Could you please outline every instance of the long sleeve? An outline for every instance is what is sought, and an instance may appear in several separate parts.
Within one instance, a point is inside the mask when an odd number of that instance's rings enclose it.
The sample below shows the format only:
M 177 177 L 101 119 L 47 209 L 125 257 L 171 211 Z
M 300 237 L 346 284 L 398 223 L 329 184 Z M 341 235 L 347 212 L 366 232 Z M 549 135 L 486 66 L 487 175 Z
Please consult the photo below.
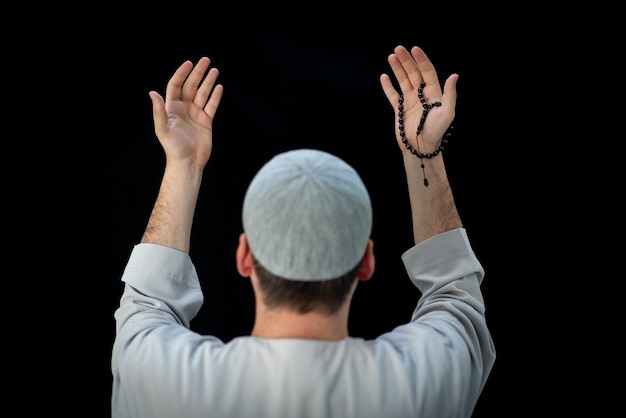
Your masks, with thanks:
M 268 339 L 244 336 L 225 343 L 214 336 L 197 334 L 187 327 L 202 305 L 202 295 L 195 269 L 188 255 L 175 249 L 154 244 L 140 244 L 135 247 L 122 277 L 125 287 L 120 306 L 115 315 L 118 333 L 114 344 L 112 360 L 113 384 L 112 409 L 114 418 L 192 416 L 276 418 L 297 417 L 309 418 L 356 417 L 364 418 L 432 416 L 469 417 L 495 360 L 495 351 L 487 328 L 480 286 L 484 272 L 470 247 L 465 230 L 455 229 L 426 240 L 407 251 L 402 257 L 411 280 L 423 294 L 417 302 L 414 314 L 406 323 L 372 340 L 350 337 L 335 342 L 287 338 Z
M 485 305 L 480 287 L 484 276 L 484 270 L 471 248 L 465 228 L 458 228 L 432 237 L 413 247 L 403 254 L 402 258 L 409 277 L 422 294 L 417 304 L 409 324 L 401 326 L 380 338 L 389 340 L 397 349 L 408 353 L 408 357 L 418 364 L 415 387 L 429 387 L 433 392 L 438 389 L 447 394 L 438 398 L 449 404 L 459 403 L 457 410 L 465 410 L 470 413 L 486 382 L 495 361 L 496 353 L 485 315 Z M 442 405 L 442 410 L 450 407 Z
M 125 284 L 119 307 L 115 312 L 116 328 L 116 338 L 113 346 L 111 363 L 113 376 L 112 411 L 114 416 L 125 416 L 137 404 L 130 400 L 136 392 L 135 388 L 149 386 L 160 379 L 171 378 L 169 371 L 177 368 L 176 363 L 181 360 L 175 357 L 195 346 L 193 340 L 200 341 L 202 337 L 188 329 L 191 321 L 198 312 L 203 302 L 203 297 L 195 268 L 186 253 L 162 245 L 142 243 L 134 247 L 122 277 Z M 179 374 L 181 385 L 185 379 L 185 369 L 180 367 Z M 150 369 L 151 373 L 146 373 L 146 369 Z

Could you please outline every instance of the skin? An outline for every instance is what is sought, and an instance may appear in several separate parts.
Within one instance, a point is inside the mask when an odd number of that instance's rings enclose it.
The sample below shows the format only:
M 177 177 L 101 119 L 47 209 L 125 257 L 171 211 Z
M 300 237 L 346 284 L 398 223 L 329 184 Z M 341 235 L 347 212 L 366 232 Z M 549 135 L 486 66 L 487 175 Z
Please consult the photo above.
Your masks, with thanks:
M 414 46 L 410 51 L 399 45 L 387 59 L 404 95 L 404 113 L 405 135 L 415 149 L 419 140 L 419 148 L 425 153 L 435 151 L 443 135 L 452 122 L 455 115 L 457 74 L 450 75 L 445 82 L 443 92 L 440 87 L 436 70 L 421 48 Z M 414 242 L 417 244 L 437 234 L 463 226 L 455 204 L 442 157 L 424 160 L 430 185 L 425 188 L 422 182 L 421 163 L 420 159 L 410 153 L 403 144 L 398 129 L 394 132 L 401 151 L 407 179 L 413 225 Z M 423 80 L 426 84 L 423 97 L 430 103 L 441 100 L 442 106 L 433 108 L 428 114 L 421 134 L 416 138 L 417 128 L 423 109 L 417 95 L 417 89 Z M 400 95 L 394 88 L 388 75 L 383 73 L 380 78 L 381 85 L 386 96 L 395 111 L 395 116 L 397 121 L 397 106 Z
M 192 224 L 203 172 L 211 156 L 213 136 L 213 121 L 223 95 L 223 86 L 217 83 L 218 69 L 210 68 L 211 60 L 204 56 L 195 65 L 190 61 L 183 62 L 168 82 L 165 99 L 155 91 L 148 92 L 152 102 L 155 133 L 166 155 L 166 163 L 160 189 L 141 242 L 165 245 L 189 254 Z M 388 57 L 388 62 L 404 97 L 404 120 L 406 136 L 412 146 L 426 152 L 435 150 L 455 115 L 457 73 L 448 77 L 442 90 L 434 67 L 422 50 L 415 46 L 410 51 L 398 45 Z M 256 301 L 255 320 L 251 334 L 263 338 L 304 338 L 328 340 L 338 340 L 348 336 L 348 316 L 352 295 L 358 283 L 371 278 L 375 270 L 374 243 L 369 241 L 350 295 L 345 304 L 336 314 L 330 315 L 315 311 L 307 314 L 300 314 L 285 308 L 269 309 L 263 301 L 246 236 L 242 232 L 235 255 L 238 272 L 244 277 L 250 278 Z M 414 239 L 416 244 L 442 232 L 462 227 L 449 184 L 442 155 L 425 161 L 430 186 L 426 188 L 422 182 L 421 161 L 406 149 L 396 128 L 394 133 L 401 152 L 407 180 L 412 215 Z M 427 102 L 441 101 L 442 106 L 433 108 L 429 113 L 420 136 L 415 135 L 423 109 L 417 95 L 418 85 L 425 81 L 424 96 Z M 393 85 L 389 75 L 381 74 L 380 81 L 384 93 L 396 113 L 400 94 Z

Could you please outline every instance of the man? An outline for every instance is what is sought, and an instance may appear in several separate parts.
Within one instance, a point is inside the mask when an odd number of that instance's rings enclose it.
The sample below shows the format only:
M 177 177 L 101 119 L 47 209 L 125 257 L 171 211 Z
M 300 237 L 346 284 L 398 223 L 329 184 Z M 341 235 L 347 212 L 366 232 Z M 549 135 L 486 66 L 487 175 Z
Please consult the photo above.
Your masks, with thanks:
M 224 91 L 208 58 L 183 63 L 168 82 L 165 100 L 157 92 L 150 92 L 156 134 L 165 152 L 166 162 L 160 189 L 141 242 L 134 247 L 122 278 L 126 285 L 115 317 L 117 326 L 111 362 L 113 377 L 112 412 L 113 417 L 294 417 L 470 417 L 495 360 L 495 350 L 486 322 L 480 286 L 484 272 L 472 249 L 456 208 L 441 152 L 455 114 L 457 74 L 448 77 L 442 92 L 435 69 L 421 49 L 398 46 L 387 59 L 402 91 L 398 94 L 387 74 L 380 76 L 381 87 L 395 111 L 397 139 L 407 176 L 415 245 L 401 256 L 410 279 L 422 294 L 409 321 L 371 341 L 349 336 L 347 325 L 351 298 L 359 281 L 370 279 L 376 266 L 371 234 L 373 209 L 365 186 L 353 168 L 339 158 L 318 149 L 296 149 L 276 155 L 259 170 L 245 194 L 242 215 L 243 229 L 236 252 L 237 272 L 250 279 L 255 295 L 255 319 L 251 335 L 225 341 L 191 331 L 188 326 L 201 307 L 204 298 L 189 253 L 191 229 L 203 171 L 210 158 L 212 147 L 212 123 Z

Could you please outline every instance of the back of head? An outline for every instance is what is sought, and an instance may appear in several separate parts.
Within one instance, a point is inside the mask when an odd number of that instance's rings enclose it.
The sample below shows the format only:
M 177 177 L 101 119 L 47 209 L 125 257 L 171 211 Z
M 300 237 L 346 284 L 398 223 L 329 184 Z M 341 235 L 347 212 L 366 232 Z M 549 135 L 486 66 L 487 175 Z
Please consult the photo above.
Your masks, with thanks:
M 324 151 L 309 149 L 299 149 L 278 154 L 265 164 L 253 178 L 244 197 L 242 219 L 251 252 L 259 263 L 274 275 L 291 280 L 304 281 L 317 281 L 333 279 L 346 273 L 357 265 L 363 257 L 372 229 L 372 208 L 370 198 L 366 188 L 357 172 L 343 160 Z

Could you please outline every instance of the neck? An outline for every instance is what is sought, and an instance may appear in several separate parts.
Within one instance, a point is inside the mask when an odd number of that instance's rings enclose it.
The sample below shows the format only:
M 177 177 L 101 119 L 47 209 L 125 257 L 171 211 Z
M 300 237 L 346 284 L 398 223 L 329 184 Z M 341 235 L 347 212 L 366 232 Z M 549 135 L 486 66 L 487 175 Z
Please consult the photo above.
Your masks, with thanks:
M 281 308 L 269 310 L 263 306 L 259 307 L 256 311 L 255 322 L 251 335 L 262 338 L 289 338 L 312 339 L 334 341 L 342 339 L 348 336 L 348 308 L 347 304 L 340 311 L 334 314 L 329 314 L 317 312 L 310 312 L 305 314 L 301 314 L 289 309 Z

